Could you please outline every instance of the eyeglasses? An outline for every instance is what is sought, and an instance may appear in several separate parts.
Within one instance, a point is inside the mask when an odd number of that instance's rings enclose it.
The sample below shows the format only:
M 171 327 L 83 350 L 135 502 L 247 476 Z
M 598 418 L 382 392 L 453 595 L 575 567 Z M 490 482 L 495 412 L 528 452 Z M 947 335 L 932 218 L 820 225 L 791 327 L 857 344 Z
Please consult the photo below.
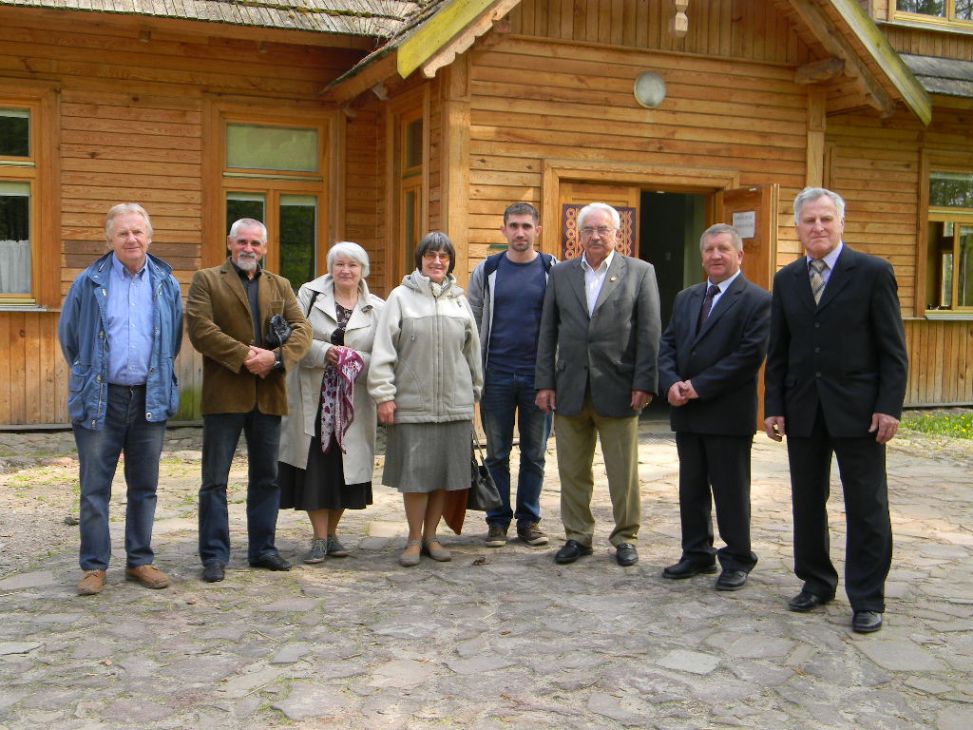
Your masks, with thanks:
M 615 230 L 613 227 L 604 226 L 594 227 L 590 227 L 586 226 L 586 227 L 581 228 L 581 235 L 589 237 L 597 232 L 599 236 L 607 236 L 611 232 Z
M 442 251 L 430 251 L 423 254 L 423 259 L 433 260 L 450 261 L 450 256 L 448 252 Z

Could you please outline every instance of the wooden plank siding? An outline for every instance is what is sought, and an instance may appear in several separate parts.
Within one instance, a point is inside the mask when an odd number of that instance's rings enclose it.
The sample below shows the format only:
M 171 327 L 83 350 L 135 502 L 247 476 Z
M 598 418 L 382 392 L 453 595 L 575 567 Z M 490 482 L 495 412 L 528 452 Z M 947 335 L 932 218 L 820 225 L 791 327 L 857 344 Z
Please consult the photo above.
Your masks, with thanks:
M 928 321 L 912 319 L 905 322 L 906 337 L 910 361 L 908 388 L 905 401 L 907 407 L 935 405 L 968 405 L 973 403 L 973 321 Z
M 251 106 L 256 114 L 277 114 L 281 108 L 325 109 L 318 100 L 324 86 L 363 55 L 361 50 L 237 39 L 154 29 L 149 37 L 141 36 L 137 17 L 84 17 L 7 8 L 0 10 L 0 78 L 13 83 L 20 81 L 52 83 L 57 90 L 58 106 L 60 217 L 52 227 L 58 239 L 39 242 L 57 249 L 59 297 L 44 304 L 54 310 L 79 272 L 105 250 L 104 215 L 115 202 L 137 201 L 148 209 L 155 227 L 151 252 L 172 263 L 185 292 L 207 246 L 223 250 L 223 241 L 202 241 L 205 194 L 219 185 L 204 174 L 204 157 L 221 153 L 204 147 L 204 112 L 206 99 L 223 99 Z M 0 312 L 0 425 L 66 424 L 66 369 L 56 338 L 58 311 L 5 311 Z M 380 186 L 376 123 L 382 108 L 377 103 L 365 103 L 358 110 L 358 124 L 349 124 L 347 165 L 344 170 L 345 198 L 348 214 L 341 237 L 360 241 L 374 256 L 381 275 L 382 232 L 373 215 Z M 176 369 L 184 395 L 178 419 L 198 418 L 202 360 L 186 339 Z M 219 25 L 210 25 L 210 32 L 220 33 Z
M 794 83 L 792 69 L 782 65 L 717 59 L 513 36 L 487 49 L 472 52 L 470 76 L 471 98 L 469 228 L 469 268 L 475 266 L 498 240 L 497 228 L 505 206 L 514 200 L 525 200 L 540 207 L 542 200 L 542 172 L 545 160 L 575 160 L 652 167 L 724 169 L 738 173 L 741 185 L 780 183 L 785 191 L 801 189 L 806 175 L 807 89 Z M 667 81 L 667 99 L 662 108 L 650 110 L 637 106 L 632 94 L 633 78 L 646 69 L 656 70 Z M 719 101 L 714 100 L 714 88 L 720 88 Z

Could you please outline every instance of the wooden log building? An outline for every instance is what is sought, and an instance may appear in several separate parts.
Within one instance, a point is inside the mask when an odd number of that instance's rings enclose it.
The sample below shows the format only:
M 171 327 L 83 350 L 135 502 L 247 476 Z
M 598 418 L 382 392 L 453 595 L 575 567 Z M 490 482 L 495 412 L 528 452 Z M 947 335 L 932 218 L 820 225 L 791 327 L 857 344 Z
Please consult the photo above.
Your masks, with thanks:
M 427 229 L 442 228 L 457 242 L 460 280 L 500 243 L 501 212 L 511 201 L 530 201 L 542 211 L 543 249 L 564 257 L 575 253 L 577 206 L 598 199 L 617 205 L 623 214 L 625 251 L 656 264 L 666 319 L 674 293 L 701 277 L 696 240 L 706 226 L 719 220 L 738 224 L 746 233 L 746 274 L 767 287 L 773 271 L 798 255 L 791 200 L 805 185 L 826 185 L 847 198 L 846 241 L 893 262 L 897 275 L 911 358 L 907 406 L 970 405 L 973 400 L 973 10 L 967 0 L 239 0 L 0 0 L 0 429 L 66 424 L 66 370 L 55 335 L 60 305 L 70 283 L 104 248 L 103 216 L 115 202 L 140 201 L 154 218 L 153 252 L 172 263 L 185 288 L 195 270 L 224 260 L 227 223 L 243 215 L 259 216 L 271 230 L 270 266 L 298 285 L 325 270 L 325 250 L 336 240 L 360 241 L 372 256 L 371 287 L 383 295 L 410 269 L 414 242 Z M 200 359 L 187 342 L 179 361 L 183 420 L 199 417 Z

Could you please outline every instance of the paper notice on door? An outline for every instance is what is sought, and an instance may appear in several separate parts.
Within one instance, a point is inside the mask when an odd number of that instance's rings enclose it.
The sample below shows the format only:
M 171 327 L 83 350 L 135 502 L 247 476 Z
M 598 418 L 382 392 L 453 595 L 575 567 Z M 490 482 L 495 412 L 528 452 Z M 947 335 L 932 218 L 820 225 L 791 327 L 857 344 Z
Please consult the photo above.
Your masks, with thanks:
M 743 211 L 739 212 L 734 212 L 732 216 L 732 225 L 743 239 L 753 238 L 755 235 L 756 211 Z

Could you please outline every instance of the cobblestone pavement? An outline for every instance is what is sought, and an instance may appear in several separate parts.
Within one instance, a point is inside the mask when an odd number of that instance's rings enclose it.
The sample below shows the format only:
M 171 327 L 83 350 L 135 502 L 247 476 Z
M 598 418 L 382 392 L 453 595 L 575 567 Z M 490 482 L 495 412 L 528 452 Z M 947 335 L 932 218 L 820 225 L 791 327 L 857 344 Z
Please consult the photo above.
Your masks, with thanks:
M 406 532 L 401 498 L 376 482 L 374 506 L 346 514 L 341 533 L 353 556 L 310 566 L 299 563 L 309 532 L 303 513 L 281 513 L 278 546 L 297 565 L 289 574 L 250 570 L 245 564 L 244 463 L 235 464 L 231 492 L 232 561 L 223 584 L 203 584 L 195 554 L 199 453 L 198 430 L 172 430 L 164 461 L 154 542 L 158 564 L 175 579 L 168 590 L 150 591 L 123 580 L 123 489 L 117 487 L 112 506 L 115 556 L 105 591 L 97 597 L 77 597 L 77 528 L 63 523 L 77 508 L 70 434 L 1 435 L 0 533 L 0 728 L 431 728 L 715 728 L 931 728 L 965 730 L 973 725 L 973 478 L 969 461 L 900 445 L 890 451 L 891 498 L 896 545 L 884 630 L 868 637 L 852 634 L 845 595 L 811 615 L 789 613 L 784 602 L 800 588 L 791 571 L 790 503 L 785 449 L 758 434 L 754 447 L 753 533 L 760 561 L 744 591 L 717 594 L 710 575 L 679 582 L 663 581 L 659 571 L 679 556 L 676 448 L 669 434 L 644 432 L 641 446 L 643 524 L 636 567 L 617 567 L 607 540 L 612 517 L 601 464 L 594 505 L 598 523 L 594 555 L 569 566 L 555 566 L 552 554 L 560 544 L 559 495 L 552 441 L 543 504 L 551 546 L 533 549 L 514 539 L 503 549 L 484 548 L 481 516 L 469 515 L 465 534 L 447 539 L 454 561 L 403 570 L 395 562 Z M 845 539 L 839 487 L 831 503 L 833 554 L 839 560 Z

